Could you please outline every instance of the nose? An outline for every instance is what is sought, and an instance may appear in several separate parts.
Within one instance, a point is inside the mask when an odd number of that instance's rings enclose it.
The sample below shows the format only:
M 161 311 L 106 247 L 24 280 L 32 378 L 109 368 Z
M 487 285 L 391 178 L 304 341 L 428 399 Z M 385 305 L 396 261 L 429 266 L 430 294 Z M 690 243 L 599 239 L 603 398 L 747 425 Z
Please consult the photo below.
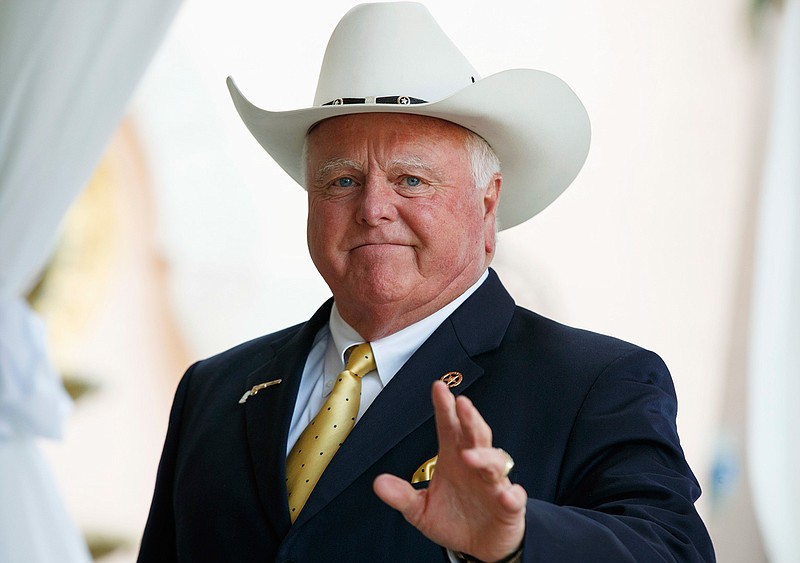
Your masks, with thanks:
M 392 186 L 387 180 L 376 175 L 368 175 L 365 182 L 361 195 L 358 218 L 359 222 L 372 226 L 378 226 L 385 223 L 394 221 L 397 217 L 397 210 L 395 204 L 395 198 L 398 197 Z

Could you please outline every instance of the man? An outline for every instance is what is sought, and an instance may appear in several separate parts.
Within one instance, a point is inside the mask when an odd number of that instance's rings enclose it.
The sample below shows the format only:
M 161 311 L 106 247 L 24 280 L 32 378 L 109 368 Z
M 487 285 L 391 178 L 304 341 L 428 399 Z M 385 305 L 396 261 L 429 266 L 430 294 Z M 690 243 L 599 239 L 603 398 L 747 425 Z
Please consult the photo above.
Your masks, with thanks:
M 408 3 L 361 5 L 348 12 L 333 33 L 322 67 L 314 108 L 274 114 L 254 107 L 229 83 L 235 104 L 246 125 L 276 161 L 308 190 L 308 245 L 312 259 L 335 296 L 306 323 L 252 341 L 190 367 L 177 390 L 140 561 L 712 561 L 714 556 L 708 535 L 693 506 L 700 490 L 683 457 L 675 427 L 675 395 L 667 369 L 656 355 L 615 339 L 569 328 L 517 307 L 489 266 L 495 250 L 495 231 L 525 221 L 553 201 L 572 182 L 587 154 L 590 128 L 583 107 L 569 88 L 550 74 L 529 70 L 511 71 L 481 79 L 421 5 Z

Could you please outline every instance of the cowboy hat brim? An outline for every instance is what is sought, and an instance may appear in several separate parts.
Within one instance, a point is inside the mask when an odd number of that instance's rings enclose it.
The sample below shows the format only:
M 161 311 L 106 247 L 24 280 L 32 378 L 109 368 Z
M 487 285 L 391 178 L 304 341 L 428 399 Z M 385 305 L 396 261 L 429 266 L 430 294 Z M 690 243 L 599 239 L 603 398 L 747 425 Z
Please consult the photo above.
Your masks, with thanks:
M 498 228 L 502 230 L 518 225 L 540 212 L 556 199 L 576 177 L 587 157 L 590 143 L 590 125 L 586 110 L 574 92 L 559 78 L 546 72 L 527 69 L 513 69 L 488 76 L 438 101 L 411 105 L 377 104 L 329 105 L 280 112 L 271 112 L 257 107 L 245 98 L 229 76 L 227 83 L 237 111 L 251 133 L 279 165 L 303 188 L 302 157 L 305 136 L 311 127 L 322 120 L 341 115 L 368 113 L 408 113 L 442 119 L 469 129 L 486 140 L 501 160 L 503 184 L 498 213 Z

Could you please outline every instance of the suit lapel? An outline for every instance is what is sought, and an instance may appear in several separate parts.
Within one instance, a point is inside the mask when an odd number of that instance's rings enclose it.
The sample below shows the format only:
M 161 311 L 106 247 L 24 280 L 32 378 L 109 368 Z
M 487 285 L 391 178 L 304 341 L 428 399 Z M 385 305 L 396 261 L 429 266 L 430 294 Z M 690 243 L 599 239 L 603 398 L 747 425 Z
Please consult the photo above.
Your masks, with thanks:
M 432 417 L 431 384 L 452 370 L 461 373 L 464 379 L 458 387 L 452 388 L 455 394 L 461 394 L 485 372 L 471 357 L 496 348 L 500 343 L 513 313 L 514 303 L 501 285 L 494 272 L 490 271 L 489 279 L 430 336 L 381 392 L 352 431 L 323 474 L 295 524 L 297 527 L 312 517 L 399 442 Z M 491 317 L 486 317 L 486 311 L 491 311 Z
M 432 337 L 414 355 L 381 392 L 352 431 L 325 471 L 295 523 L 296 527 L 312 517 L 338 495 L 396 444 L 434 415 L 430 395 L 432 382 L 450 371 L 457 371 L 463 374 L 464 382 L 453 391 L 460 392 L 483 373 L 482 368 L 474 363 L 458 344 L 453 330 L 448 324 L 438 328 L 436 338 Z
M 268 387 L 249 397 L 244 405 L 246 422 L 246 433 L 259 496 L 271 525 L 279 537 L 283 537 L 290 527 L 285 482 L 286 443 L 300 381 L 308 354 L 313 344 L 315 336 L 329 318 L 331 305 L 330 300 L 288 341 L 275 343 L 275 355 L 267 363 L 247 375 L 247 389 L 264 382 L 280 379 L 281 383 Z

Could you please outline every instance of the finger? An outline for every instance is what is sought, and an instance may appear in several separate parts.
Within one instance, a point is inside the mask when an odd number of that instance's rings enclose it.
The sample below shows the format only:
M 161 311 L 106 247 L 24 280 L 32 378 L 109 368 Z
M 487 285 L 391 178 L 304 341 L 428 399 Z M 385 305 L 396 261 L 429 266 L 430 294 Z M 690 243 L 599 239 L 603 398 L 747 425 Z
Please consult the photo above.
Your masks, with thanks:
M 456 404 L 455 397 L 446 385 L 440 381 L 435 381 L 432 387 L 432 400 L 434 408 L 436 427 L 438 440 L 440 445 L 451 444 L 458 444 L 461 439 L 460 423 L 456 411 Z
M 516 513 L 526 509 L 528 495 L 524 488 L 520 484 L 515 484 L 510 487 L 502 491 L 498 498 L 502 507 L 510 513 Z
M 492 443 L 492 431 L 490 426 L 488 425 L 470 399 L 462 395 L 457 398 L 456 403 L 456 411 L 464 438 L 464 448 L 487 447 L 491 447 Z
M 377 476 L 373 483 L 373 490 L 380 499 L 388 505 L 402 513 L 407 520 L 413 524 L 424 507 L 424 491 L 420 490 L 416 490 L 406 481 L 396 476 L 388 474 L 382 474 Z
M 462 459 L 465 465 L 475 470 L 479 471 L 483 479 L 489 483 L 499 483 L 507 480 L 508 464 L 510 459 L 508 454 L 497 448 L 474 448 L 462 450 Z

